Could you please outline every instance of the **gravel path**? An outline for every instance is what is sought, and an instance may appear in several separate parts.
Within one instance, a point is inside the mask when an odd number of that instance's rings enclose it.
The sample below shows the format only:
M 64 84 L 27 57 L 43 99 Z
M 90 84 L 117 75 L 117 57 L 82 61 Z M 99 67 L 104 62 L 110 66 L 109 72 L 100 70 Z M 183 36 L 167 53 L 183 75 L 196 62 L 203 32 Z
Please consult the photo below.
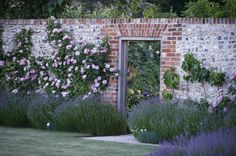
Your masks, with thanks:
M 136 144 L 145 145 L 160 146 L 155 144 L 150 144 L 142 143 L 138 142 L 132 135 L 121 135 L 119 136 L 110 136 L 94 137 L 84 137 L 82 138 L 92 140 L 107 141 L 116 142 L 125 143 Z

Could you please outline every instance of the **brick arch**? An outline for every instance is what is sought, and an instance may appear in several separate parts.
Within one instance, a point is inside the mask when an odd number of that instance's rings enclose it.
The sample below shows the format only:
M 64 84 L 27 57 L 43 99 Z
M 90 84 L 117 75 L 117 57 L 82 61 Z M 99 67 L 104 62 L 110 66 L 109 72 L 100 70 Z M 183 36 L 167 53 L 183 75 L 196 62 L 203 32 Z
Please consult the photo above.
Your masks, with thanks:
M 165 86 L 162 78 L 164 73 L 166 69 L 180 65 L 180 54 L 176 52 L 176 41 L 181 40 L 182 28 L 182 24 L 174 23 L 159 23 L 155 24 L 147 23 L 126 23 L 124 24 L 115 24 L 105 25 L 102 30 L 103 35 L 108 35 L 110 39 L 109 38 L 109 42 L 111 49 L 111 53 L 108 57 L 112 65 L 118 68 L 119 62 L 119 55 L 119 38 L 124 37 L 148 37 L 150 38 L 159 37 L 161 41 L 161 56 L 160 79 L 160 93 L 165 89 Z M 110 79 L 110 83 L 107 90 L 104 94 L 105 98 L 112 102 L 112 103 L 117 104 L 118 92 L 118 77 L 114 77 Z

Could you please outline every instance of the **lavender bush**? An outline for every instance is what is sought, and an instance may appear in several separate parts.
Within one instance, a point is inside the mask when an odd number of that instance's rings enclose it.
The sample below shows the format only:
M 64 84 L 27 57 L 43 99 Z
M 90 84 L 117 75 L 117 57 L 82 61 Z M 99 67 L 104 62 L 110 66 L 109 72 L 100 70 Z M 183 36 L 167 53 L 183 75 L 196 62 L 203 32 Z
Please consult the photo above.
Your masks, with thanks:
M 1 92 L 0 97 L 0 122 L 1 124 L 6 126 L 21 127 L 29 126 L 29 122 L 27 116 L 27 109 L 29 105 L 30 98 L 31 97 L 26 95 L 20 94 L 16 94 L 18 95 L 8 93 L 6 92 Z
M 32 126 L 36 128 L 44 129 L 51 128 L 52 124 L 52 117 L 53 111 L 56 107 L 62 103 L 62 98 L 53 96 L 54 95 L 45 95 L 37 94 L 32 97 L 31 104 L 28 109 L 27 114 L 29 120 Z
M 176 142 L 163 143 L 158 150 L 151 153 L 150 156 L 203 156 L 231 156 L 236 155 L 236 138 L 235 140 L 236 133 L 236 128 L 233 128 L 229 129 L 222 129 L 211 132 L 206 133 L 202 133 L 195 137 L 193 137 L 188 141 L 183 137 L 178 138 Z
M 142 102 L 138 105 L 132 109 L 131 113 L 129 115 L 129 126 L 131 130 L 135 137 L 137 137 L 140 132 L 141 129 L 146 129 L 146 130 L 151 132 L 155 132 L 160 140 L 160 141 L 165 140 L 170 140 L 176 138 L 174 137 L 181 134 L 184 132 L 187 119 L 188 115 L 184 110 L 180 108 L 175 105 L 175 102 L 171 101 L 165 102 L 161 101 L 157 98 L 153 98 Z
M 82 98 L 78 98 L 64 103 L 60 106 L 55 109 L 53 119 L 54 122 L 57 130 L 81 132 L 91 133 L 95 135 L 113 135 L 122 134 L 126 133 L 127 128 L 127 124 L 125 118 L 120 114 L 117 111 L 112 105 L 102 103 L 100 97 L 96 97 L 92 96 L 84 100 Z

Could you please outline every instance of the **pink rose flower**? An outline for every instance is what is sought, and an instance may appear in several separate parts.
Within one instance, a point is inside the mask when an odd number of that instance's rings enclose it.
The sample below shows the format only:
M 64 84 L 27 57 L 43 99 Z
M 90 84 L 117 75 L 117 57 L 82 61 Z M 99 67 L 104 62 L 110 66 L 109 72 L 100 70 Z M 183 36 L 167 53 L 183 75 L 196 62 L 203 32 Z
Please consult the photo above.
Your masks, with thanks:
M 1 60 L 0 61 L 0 67 L 4 66 L 5 64 L 5 62 Z
M 68 96 L 69 92 L 63 92 L 61 93 L 63 97 L 64 97 Z
M 72 45 L 67 45 L 66 48 L 68 50 L 72 48 Z

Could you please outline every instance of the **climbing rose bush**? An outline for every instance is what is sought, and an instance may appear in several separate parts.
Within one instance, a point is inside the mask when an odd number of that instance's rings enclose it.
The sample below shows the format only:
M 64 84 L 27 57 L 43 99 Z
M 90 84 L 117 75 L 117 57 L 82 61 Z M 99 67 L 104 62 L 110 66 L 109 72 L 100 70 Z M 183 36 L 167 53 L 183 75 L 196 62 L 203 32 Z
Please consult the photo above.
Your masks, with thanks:
M 30 50 L 32 46 L 31 38 L 32 30 L 30 29 L 24 29 L 16 35 L 14 41 L 14 49 L 10 52 L 6 53 L 5 57 L 5 61 L 1 61 L 1 66 L 3 67 L 2 72 L 3 70 L 5 83 L 10 91 L 13 93 L 18 93 L 19 89 L 23 92 L 28 92 L 33 90 L 37 87 L 38 83 L 37 84 L 38 72 L 38 66 L 35 59 L 32 55 Z
M 4 61 L 0 64 L 4 67 L 4 71 L 6 79 L 6 83 L 13 93 L 18 93 L 18 91 L 23 91 L 28 92 L 36 89 L 41 92 L 46 92 L 51 94 L 60 95 L 64 97 L 71 96 L 85 95 L 85 98 L 92 94 L 101 93 L 108 85 L 110 77 L 116 73 L 116 69 L 107 62 L 107 56 L 109 52 L 109 46 L 106 38 L 96 44 L 87 43 L 81 42 L 77 43 L 73 41 L 72 35 L 68 32 L 62 29 L 61 24 L 52 16 L 45 24 L 48 30 L 48 39 L 51 46 L 55 48 L 55 52 L 49 57 L 45 56 L 36 58 L 32 56 L 30 50 L 32 46 L 31 38 L 32 30 L 24 30 L 16 35 L 15 47 L 13 51 L 7 54 L 6 65 Z

